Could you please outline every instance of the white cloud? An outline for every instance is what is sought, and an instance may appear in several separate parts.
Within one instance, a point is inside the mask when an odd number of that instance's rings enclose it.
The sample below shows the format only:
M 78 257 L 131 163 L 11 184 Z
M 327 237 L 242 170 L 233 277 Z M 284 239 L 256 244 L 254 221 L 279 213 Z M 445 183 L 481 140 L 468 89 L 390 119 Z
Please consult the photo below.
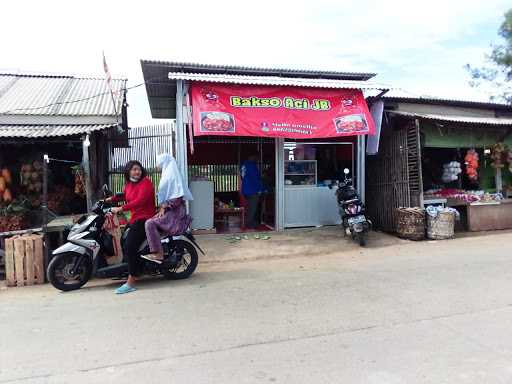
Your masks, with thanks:
M 1 67 L 25 70 L 94 74 L 102 77 L 101 52 L 104 48 L 112 72 L 128 77 L 131 85 L 142 81 L 139 59 L 185 60 L 195 62 L 379 72 L 379 80 L 422 93 L 434 92 L 458 97 L 479 97 L 467 84 L 467 76 L 462 68 L 465 63 L 479 62 L 488 48 L 489 41 L 482 39 L 482 34 L 493 38 L 503 14 L 510 5 L 509 1 L 495 0 L 484 2 L 475 0 L 455 1 L 443 0 L 419 1 L 329 0 L 303 1 L 282 0 L 247 2 L 221 0 L 211 1 L 157 1 L 131 2 L 90 0 L 86 2 L 21 0 L 2 4 L 2 23 L 0 29 L 2 40 Z M 139 88 L 129 93 L 131 122 L 139 124 L 150 120 L 144 88 Z

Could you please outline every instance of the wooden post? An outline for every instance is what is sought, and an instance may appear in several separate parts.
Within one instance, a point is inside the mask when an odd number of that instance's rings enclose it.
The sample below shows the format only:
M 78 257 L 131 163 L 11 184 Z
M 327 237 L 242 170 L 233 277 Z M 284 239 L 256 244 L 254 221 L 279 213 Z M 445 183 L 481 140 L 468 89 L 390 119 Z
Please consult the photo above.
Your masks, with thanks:
M 420 192 L 419 201 L 419 205 L 422 209 L 424 206 L 424 192 L 423 194 L 424 189 L 423 182 L 422 163 L 421 140 L 421 133 L 420 135 L 421 130 L 420 126 L 419 119 L 415 119 L 416 136 L 418 152 L 417 156 L 418 166 L 419 188 L 419 194 Z
M 499 193 L 503 191 L 503 184 L 502 173 L 502 169 L 497 167 L 496 172 L 495 180 L 496 184 L 496 192 Z
M 44 154 L 43 159 L 43 194 L 42 209 L 43 219 L 42 228 L 44 243 L 44 251 L 43 260 L 44 270 L 47 266 L 49 261 L 49 256 L 48 249 L 49 243 L 47 231 L 48 217 L 48 170 L 49 158 L 48 154 Z
M 83 153 L 82 160 L 82 164 L 84 171 L 85 183 L 86 197 L 87 207 L 87 211 L 90 212 L 92 205 L 92 199 L 91 176 L 90 170 L 89 153 L 89 148 L 90 144 L 89 137 L 88 133 L 83 139 L 82 145 Z

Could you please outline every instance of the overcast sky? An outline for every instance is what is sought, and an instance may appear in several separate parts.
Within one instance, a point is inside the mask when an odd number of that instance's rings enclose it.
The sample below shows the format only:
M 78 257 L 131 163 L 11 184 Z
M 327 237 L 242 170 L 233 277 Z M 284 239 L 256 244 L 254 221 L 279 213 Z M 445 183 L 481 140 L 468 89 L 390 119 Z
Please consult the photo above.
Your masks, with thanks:
M 103 76 L 101 53 L 104 49 L 113 76 L 127 77 L 131 86 L 142 81 L 140 59 L 199 62 L 203 63 L 351 71 L 369 71 L 378 73 L 377 81 L 401 88 L 415 95 L 431 95 L 455 98 L 486 100 L 487 95 L 468 86 L 469 77 L 463 67 L 465 63 L 480 64 L 493 41 L 497 42 L 497 30 L 507 9 L 512 6 L 510 0 L 418 1 L 329 0 L 215 1 L 95 1 L 36 1 L 11 0 L 2 2 L 0 30 L 0 71 L 29 71 Z M 128 93 L 130 126 L 136 126 L 151 122 L 144 86 Z

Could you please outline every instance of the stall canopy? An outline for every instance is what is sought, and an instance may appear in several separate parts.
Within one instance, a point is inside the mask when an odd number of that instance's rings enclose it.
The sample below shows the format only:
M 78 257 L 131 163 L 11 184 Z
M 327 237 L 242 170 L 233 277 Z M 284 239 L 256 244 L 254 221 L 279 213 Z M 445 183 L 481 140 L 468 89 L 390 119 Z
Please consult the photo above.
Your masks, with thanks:
M 421 130 L 424 136 L 422 139 L 422 144 L 427 147 L 440 148 L 482 148 L 489 147 L 496 143 L 501 141 L 512 146 L 512 117 L 485 117 L 469 116 L 416 113 L 400 111 L 386 111 L 391 115 L 413 118 L 418 118 L 421 122 Z
M 63 136 L 72 136 L 106 129 L 126 123 L 123 111 L 124 91 L 126 87 L 126 79 L 113 79 L 112 83 L 115 93 L 113 98 L 104 78 L 80 78 L 72 76 L 39 75 L 25 74 L 0 74 L 0 138 L 23 138 L 32 139 Z
M 272 68 L 261 68 L 218 65 L 209 65 L 188 63 L 142 60 L 141 64 L 151 111 L 153 118 L 176 118 L 176 104 L 177 82 L 181 80 L 193 83 L 210 83 L 217 89 L 233 90 L 242 88 L 254 90 L 256 89 L 268 91 L 273 88 L 280 91 L 287 90 L 293 90 L 293 94 L 281 95 L 281 97 L 289 96 L 295 99 L 308 99 L 308 106 L 315 105 L 308 98 L 308 94 L 314 94 L 317 99 L 327 99 L 325 93 L 338 95 L 338 101 L 346 94 L 347 90 L 353 90 L 352 95 L 358 95 L 356 99 L 364 93 L 364 97 L 377 96 L 388 90 L 389 86 L 367 82 L 376 75 L 372 73 L 356 73 L 336 71 L 326 71 Z M 257 136 L 277 136 L 261 130 L 262 126 L 267 121 L 260 121 L 254 129 L 258 130 Z M 320 89 L 324 90 L 324 97 L 317 97 Z M 243 115 L 247 116 L 249 109 L 245 108 Z M 335 125 L 330 116 L 325 120 L 330 120 L 330 124 Z M 281 108 L 281 111 L 290 112 L 290 109 Z M 295 115 L 301 122 L 300 116 Z M 307 122 L 298 124 L 312 124 Z

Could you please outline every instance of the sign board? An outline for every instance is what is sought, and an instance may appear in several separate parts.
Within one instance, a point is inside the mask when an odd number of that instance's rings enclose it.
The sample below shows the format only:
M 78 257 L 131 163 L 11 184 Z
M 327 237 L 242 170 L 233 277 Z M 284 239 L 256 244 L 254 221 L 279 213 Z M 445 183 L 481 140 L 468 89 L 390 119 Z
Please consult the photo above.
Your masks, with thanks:
M 191 83 L 194 136 L 209 135 L 271 137 L 304 139 L 313 138 L 328 138 L 348 136 L 374 134 L 375 126 L 362 92 L 358 89 L 329 89 L 265 86 L 231 85 L 208 83 Z

